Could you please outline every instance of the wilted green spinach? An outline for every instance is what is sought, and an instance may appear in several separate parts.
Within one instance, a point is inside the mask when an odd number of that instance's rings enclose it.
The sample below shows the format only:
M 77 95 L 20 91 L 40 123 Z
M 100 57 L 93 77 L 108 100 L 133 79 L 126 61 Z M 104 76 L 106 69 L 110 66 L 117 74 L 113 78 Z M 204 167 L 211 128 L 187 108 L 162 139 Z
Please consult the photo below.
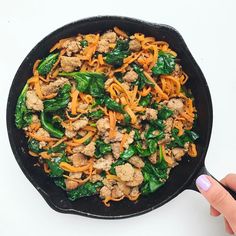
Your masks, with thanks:
M 110 110 L 116 111 L 122 113 L 124 113 L 124 109 L 123 109 L 122 105 L 121 105 L 114 100 L 107 96 L 108 97 L 105 97 L 104 103 L 106 107 Z
M 165 106 L 163 106 L 158 112 L 158 118 L 161 120 L 165 120 L 171 116 L 173 115 L 173 111 L 168 108 Z
M 153 86 L 153 83 L 147 79 L 143 72 L 143 71 L 137 64 L 133 63 L 132 66 L 133 70 L 138 74 L 138 78 L 134 83 L 133 81 L 133 85 L 137 85 L 139 90 L 144 89 L 142 88 L 146 85 L 150 85 Z
M 148 107 L 146 106 L 150 105 L 152 97 L 151 93 L 150 95 L 149 93 L 148 95 L 141 98 L 139 102 L 139 105 L 144 107 Z
M 95 195 L 97 194 L 97 189 L 103 186 L 103 183 L 100 181 L 98 181 L 94 183 L 90 182 L 87 182 L 84 184 L 78 187 L 78 188 L 67 192 L 69 200 L 74 201 L 82 197 L 85 197 Z
M 64 108 L 67 107 L 68 104 L 70 100 L 70 97 L 71 85 L 67 84 L 65 84 L 59 91 L 57 96 L 55 98 L 49 99 L 44 101 L 44 112 L 54 112 Z
M 94 120 L 96 120 L 102 118 L 104 116 L 104 112 L 100 109 L 95 111 L 94 111 L 87 114 L 88 117 Z
M 39 143 L 40 142 L 36 140 L 32 138 L 28 140 L 28 146 L 29 150 L 35 153 L 39 153 L 43 151 L 40 147 Z
M 28 84 L 26 84 L 23 89 L 19 97 L 18 98 L 15 111 L 15 123 L 17 128 L 19 129 L 23 128 L 27 126 L 31 123 L 32 119 L 32 113 L 27 109 L 26 102 L 26 93 L 28 88 Z
M 77 83 L 76 87 L 78 90 L 78 91 L 92 95 L 94 97 L 100 97 L 104 96 L 105 91 L 104 87 L 105 77 L 104 75 L 100 73 L 90 72 L 60 72 L 59 75 L 68 77 L 73 78 L 76 82 Z
M 44 110 L 42 113 L 41 111 L 40 119 L 42 126 L 46 131 L 48 131 L 50 135 L 56 138 L 62 138 L 64 136 L 64 132 L 59 129 L 56 127 L 52 125 L 52 123 L 49 118 L 45 113 Z
M 152 69 L 152 71 L 154 75 L 169 74 L 173 72 L 175 68 L 175 58 L 172 54 L 163 52 L 164 51 L 160 51 L 158 54 L 158 59 L 156 64 Z
M 119 67 L 123 65 L 123 59 L 128 56 L 130 55 L 129 46 L 129 42 L 126 40 L 118 40 L 116 46 L 112 51 L 105 54 L 105 59 L 106 63 L 107 63 L 114 66 L 115 67 Z
M 145 166 L 143 167 L 142 171 L 144 178 L 143 185 L 142 183 L 141 191 L 143 195 L 147 195 L 153 192 L 154 192 L 164 184 L 168 177 L 168 175 L 167 170 L 168 172 L 167 164 L 164 159 L 164 158 L 161 146 L 159 146 L 159 162 L 156 164 L 152 164 L 148 161 L 145 162 Z
M 49 54 L 46 58 L 42 60 L 37 69 L 39 74 L 44 76 L 48 74 L 51 70 L 53 66 L 56 62 L 58 58 L 59 54 L 60 53 L 51 53 L 53 54 Z
M 63 153 L 60 157 L 56 158 L 53 158 L 53 160 L 46 160 L 46 162 L 50 170 L 50 177 L 61 177 L 63 175 L 64 171 L 64 170 L 60 168 L 59 164 L 62 162 L 68 162 L 68 160 L 65 154 Z
M 111 146 L 110 144 L 106 144 L 105 142 L 101 140 L 97 140 L 96 142 L 96 146 L 95 155 L 98 159 L 99 158 L 111 152 L 112 151 Z

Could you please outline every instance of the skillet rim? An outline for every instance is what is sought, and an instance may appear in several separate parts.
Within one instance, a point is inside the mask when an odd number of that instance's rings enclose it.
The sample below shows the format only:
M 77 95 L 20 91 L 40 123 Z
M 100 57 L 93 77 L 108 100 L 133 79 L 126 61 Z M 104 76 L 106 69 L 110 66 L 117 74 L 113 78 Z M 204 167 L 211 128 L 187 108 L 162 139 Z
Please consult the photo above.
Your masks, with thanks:
M 16 160 L 22 171 L 27 178 L 37 190 L 45 200 L 50 207 L 58 212 L 64 213 L 68 213 L 101 219 L 120 219 L 137 216 L 151 211 L 165 204 L 186 189 L 188 189 L 194 180 L 196 176 L 205 166 L 204 162 L 208 148 L 210 140 L 212 128 L 213 120 L 213 114 L 212 101 L 208 85 L 204 75 L 201 70 L 191 53 L 182 36 L 175 28 L 169 25 L 165 24 L 152 23 L 150 22 L 135 18 L 127 17 L 123 16 L 107 15 L 102 16 L 97 16 L 84 18 L 64 25 L 55 30 L 39 41 L 27 55 L 22 62 L 15 75 L 11 85 L 7 102 L 7 113 L 6 120 L 7 124 L 8 136 L 13 153 Z M 176 34 L 177 34 L 193 65 L 198 72 L 202 79 L 204 83 L 204 88 L 206 95 L 208 98 L 207 110 L 208 108 L 209 121 L 207 133 L 207 145 L 203 149 L 202 155 L 202 159 L 198 163 L 196 167 L 192 173 L 188 178 L 176 192 L 169 196 L 164 200 L 160 203 L 147 208 L 144 210 L 129 214 L 117 215 L 106 215 L 92 214 L 87 212 L 81 211 L 71 208 L 64 208 L 60 207 L 53 202 L 50 197 L 36 182 L 30 175 L 24 166 L 21 162 L 16 148 L 13 135 L 15 127 L 11 122 L 10 116 L 12 116 L 9 106 L 12 94 L 12 89 L 16 84 L 17 77 L 19 76 L 21 69 L 27 60 L 30 55 L 34 53 L 37 48 L 42 42 L 42 41 L 46 41 L 55 34 L 62 32 L 65 28 L 80 24 L 85 24 L 91 22 L 106 21 L 110 21 L 114 20 L 125 21 L 132 23 L 148 25 L 151 28 L 167 28 Z

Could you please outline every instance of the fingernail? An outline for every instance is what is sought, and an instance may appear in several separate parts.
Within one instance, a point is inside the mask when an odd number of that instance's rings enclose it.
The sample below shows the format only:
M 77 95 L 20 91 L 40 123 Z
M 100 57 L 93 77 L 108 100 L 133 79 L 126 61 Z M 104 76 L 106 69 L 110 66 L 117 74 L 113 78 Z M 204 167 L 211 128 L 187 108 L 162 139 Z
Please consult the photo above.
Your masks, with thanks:
M 208 191 L 211 186 L 211 183 L 205 175 L 203 175 L 199 176 L 196 180 L 196 185 L 201 189 L 205 191 Z

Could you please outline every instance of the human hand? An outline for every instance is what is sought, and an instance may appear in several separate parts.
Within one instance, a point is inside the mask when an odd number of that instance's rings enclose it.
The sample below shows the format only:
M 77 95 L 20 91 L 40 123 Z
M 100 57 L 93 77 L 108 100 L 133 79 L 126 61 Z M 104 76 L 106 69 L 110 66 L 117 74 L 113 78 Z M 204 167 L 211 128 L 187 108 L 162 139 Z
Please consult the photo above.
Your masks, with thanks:
M 221 215 L 221 213 L 224 217 L 225 221 L 225 227 L 226 231 L 230 234 L 232 234 L 236 233 L 236 202 L 232 196 L 215 180 L 211 177 L 206 175 L 202 175 L 197 178 L 196 183 L 197 186 L 202 195 L 207 199 L 211 206 L 210 209 L 210 214 L 215 217 Z M 236 191 L 236 174 L 228 174 L 226 177 L 221 180 L 221 183 L 235 191 Z

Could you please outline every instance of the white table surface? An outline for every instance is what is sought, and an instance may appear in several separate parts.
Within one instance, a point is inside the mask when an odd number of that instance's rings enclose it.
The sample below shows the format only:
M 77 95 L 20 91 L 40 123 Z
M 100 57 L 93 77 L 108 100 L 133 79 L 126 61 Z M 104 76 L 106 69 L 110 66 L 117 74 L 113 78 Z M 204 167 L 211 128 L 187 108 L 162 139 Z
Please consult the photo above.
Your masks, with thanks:
M 180 236 L 186 235 L 199 236 L 220 236 L 225 235 L 223 221 L 221 217 L 215 219 L 209 216 L 209 207 L 205 200 L 197 192 L 185 191 L 170 202 L 162 207 L 144 215 L 129 219 L 114 221 L 98 220 L 72 215 L 61 214 L 52 210 L 22 173 L 13 156 L 8 140 L 6 128 L 5 114 L 7 98 L 10 86 L 17 69 L 24 58 L 37 42 L 52 31 L 65 24 L 85 17 L 99 15 L 120 15 L 134 17 L 158 23 L 165 23 L 173 26 L 180 31 L 193 55 L 200 66 L 208 82 L 212 96 L 214 111 L 214 120 L 213 131 L 206 162 L 207 169 L 216 177 L 220 179 L 230 172 L 236 172 L 235 136 L 236 129 L 235 122 L 236 108 L 235 103 L 236 85 L 235 60 L 236 50 L 236 31 L 235 27 L 236 19 L 236 1 L 204 1 L 200 0 L 196 1 L 183 0 L 175 1 L 154 0 L 148 1 L 109 1 L 105 0 L 87 1 L 60 1 L 0 0 L 0 79 L 1 83 L 0 88 L 1 99 L 0 106 L 0 128 L 1 132 L 0 139 L 1 148 L 0 181 L 0 236 L 21 235 L 32 235 L 36 236 L 49 235 L 98 235 L 163 235 L 167 236 L 171 235 Z

